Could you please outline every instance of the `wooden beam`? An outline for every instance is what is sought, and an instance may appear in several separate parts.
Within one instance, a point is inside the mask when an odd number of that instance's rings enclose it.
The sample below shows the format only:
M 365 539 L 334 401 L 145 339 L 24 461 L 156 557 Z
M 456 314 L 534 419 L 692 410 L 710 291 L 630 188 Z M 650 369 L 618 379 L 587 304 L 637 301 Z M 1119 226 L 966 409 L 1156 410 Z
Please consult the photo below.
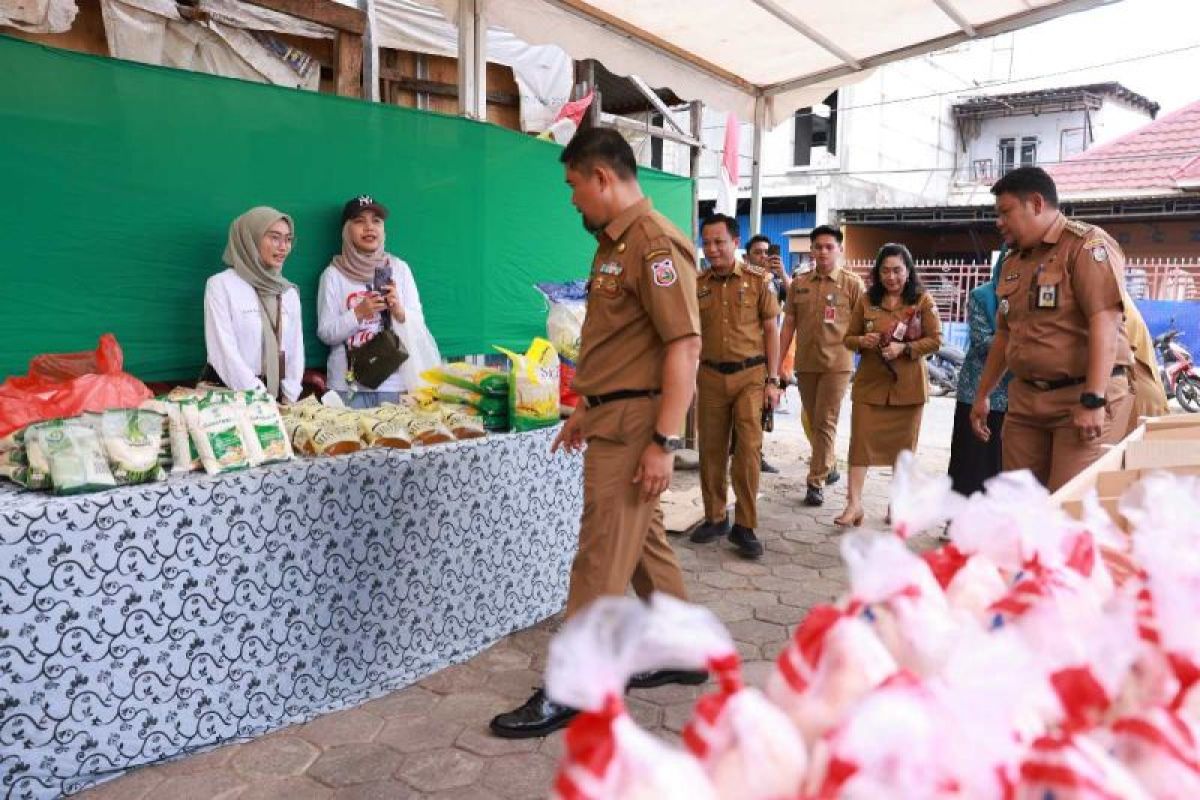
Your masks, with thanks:
M 390 68 L 380 68 L 380 78 L 393 84 L 397 90 L 421 93 L 450 98 L 458 98 L 458 85 L 429 80 L 414 78 L 405 74 L 401 70 Z M 489 91 L 486 96 L 489 103 L 506 106 L 519 106 L 519 96 L 515 94 L 495 91 Z
M 366 14 L 358 9 L 342 5 L 334 0 L 245 0 L 251 4 L 345 32 L 360 35 L 366 30 Z
M 337 95 L 349 97 L 363 97 L 363 53 L 361 36 L 338 30 L 335 41 L 335 64 L 334 73 L 335 91 Z

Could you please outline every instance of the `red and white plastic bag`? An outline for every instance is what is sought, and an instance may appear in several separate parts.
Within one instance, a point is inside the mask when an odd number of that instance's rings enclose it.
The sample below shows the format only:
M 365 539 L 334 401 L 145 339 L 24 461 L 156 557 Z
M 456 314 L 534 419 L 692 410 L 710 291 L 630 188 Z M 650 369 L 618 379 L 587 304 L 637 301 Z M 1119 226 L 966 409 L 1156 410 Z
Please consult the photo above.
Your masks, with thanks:
M 636 657 L 646 631 L 648 613 L 640 601 L 622 597 L 603 597 L 565 623 L 551 643 L 546 676 L 546 690 L 551 700 L 581 710 L 565 732 L 565 750 L 551 795 L 556 800 L 717 800 L 717 795 L 699 762 L 692 755 L 666 744 L 641 729 L 628 715 L 622 698 L 629 678 L 638 671 Z

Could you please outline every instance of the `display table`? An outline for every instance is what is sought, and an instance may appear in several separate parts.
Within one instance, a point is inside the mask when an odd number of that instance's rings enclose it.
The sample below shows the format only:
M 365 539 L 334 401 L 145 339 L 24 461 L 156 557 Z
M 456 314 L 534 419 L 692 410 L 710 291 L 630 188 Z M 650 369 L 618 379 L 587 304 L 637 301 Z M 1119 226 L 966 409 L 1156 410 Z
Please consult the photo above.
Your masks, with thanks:
M 407 451 L 377 449 L 340 457 L 298 461 L 217 477 L 194 474 L 151 485 L 65 498 L 0 489 L 0 797 L 45 798 L 71 793 L 123 769 L 310 719 L 405 686 L 561 609 L 565 599 L 569 566 L 576 547 L 582 500 L 581 458 L 548 452 L 556 428 Z

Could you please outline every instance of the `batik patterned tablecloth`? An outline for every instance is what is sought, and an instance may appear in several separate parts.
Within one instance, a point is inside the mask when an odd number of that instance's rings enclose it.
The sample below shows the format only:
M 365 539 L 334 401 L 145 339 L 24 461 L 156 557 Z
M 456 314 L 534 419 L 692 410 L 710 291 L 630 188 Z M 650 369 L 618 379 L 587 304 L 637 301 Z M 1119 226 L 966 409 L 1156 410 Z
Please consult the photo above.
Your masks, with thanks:
M 244 738 L 363 702 L 470 656 L 502 636 L 543 619 L 562 608 L 582 503 L 580 457 L 548 454 L 553 429 L 404 451 L 376 449 L 339 457 L 297 461 L 216 477 L 194 474 L 151 485 L 63 498 L 0 489 L 0 797 L 45 798 L 73 792 L 128 768 L 233 739 Z

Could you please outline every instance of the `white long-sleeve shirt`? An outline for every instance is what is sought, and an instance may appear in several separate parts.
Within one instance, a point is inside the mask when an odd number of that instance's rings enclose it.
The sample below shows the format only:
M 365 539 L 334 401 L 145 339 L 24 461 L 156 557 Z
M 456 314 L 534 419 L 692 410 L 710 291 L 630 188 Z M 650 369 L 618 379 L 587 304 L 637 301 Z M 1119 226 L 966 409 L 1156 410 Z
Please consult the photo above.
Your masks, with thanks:
M 345 345 L 352 347 L 360 346 L 382 330 L 381 314 L 361 323 L 353 311 L 369 291 L 368 285 L 350 280 L 331 264 L 321 275 L 318 296 L 318 337 L 330 347 L 327 365 L 327 387 L 341 391 L 368 387 L 349 386 L 346 380 L 347 363 Z M 409 265 L 401 259 L 391 256 L 390 263 L 405 315 L 403 324 L 392 320 L 392 326 L 406 346 L 409 356 L 397 371 L 372 391 L 389 392 L 408 392 L 420 386 L 420 373 L 439 364 L 441 359 L 436 343 L 426 325 L 419 293 Z
M 259 377 L 262 373 L 262 317 L 257 291 L 231 268 L 210 277 L 206 284 L 204 305 L 205 339 L 208 363 L 213 367 L 225 385 L 236 390 L 266 389 Z M 304 351 L 300 300 L 296 289 L 290 289 L 282 295 L 281 349 L 285 357 L 285 374 L 281 376 L 281 394 L 286 401 L 293 402 L 300 396 L 304 365 Z

